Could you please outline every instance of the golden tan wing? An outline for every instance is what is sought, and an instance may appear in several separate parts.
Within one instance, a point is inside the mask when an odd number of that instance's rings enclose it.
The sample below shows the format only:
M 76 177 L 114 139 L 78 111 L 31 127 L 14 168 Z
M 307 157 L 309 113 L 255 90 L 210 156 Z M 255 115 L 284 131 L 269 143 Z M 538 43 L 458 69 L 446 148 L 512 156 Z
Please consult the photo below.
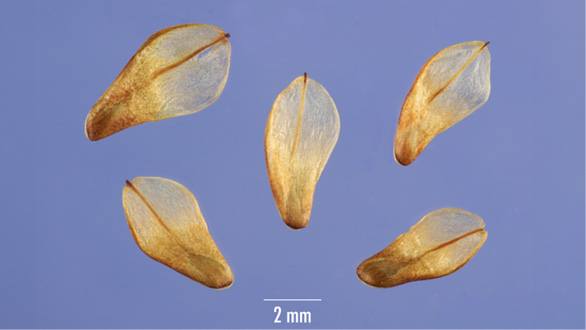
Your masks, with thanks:
M 402 107 L 395 137 L 394 146 L 395 160 L 402 165 L 408 165 L 413 162 L 434 137 L 472 113 L 487 101 L 490 93 L 490 56 L 487 46 L 489 42 L 471 41 L 451 46 L 441 51 L 434 56 L 423 66 L 406 98 Z
M 483 220 L 478 216 L 465 211 L 453 208 L 445 208 L 430 213 L 423 218 L 406 233 L 402 234 L 386 248 L 363 262 L 357 269 L 357 274 L 360 280 L 366 284 L 374 287 L 385 288 L 391 287 L 414 281 L 437 278 L 451 274 L 466 264 L 483 244 L 487 236 L 487 232 L 483 230 L 484 226 Z
M 307 226 L 311 213 L 314 193 L 317 182 L 337 141 L 340 129 L 339 116 L 334 102 L 327 91 L 322 85 L 311 79 L 305 75 L 297 78 L 284 90 L 279 94 L 271 110 L 268 120 L 265 135 L 265 155 L 270 184 L 281 217 L 288 226 L 294 229 L 300 229 Z
M 229 70 L 231 49 L 227 34 L 217 27 L 200 24 L 186 24 L 167 28 L 153 34 L 139 49 L 113 83 L 92 108 L 86 119 L 86 136 L 93 141 L 99 140 L 129 127 L 146 122 L 194 113 L 203 109 L 215 102 L 221 93 L 227 80 Z
M 234 279 L 233 273 L 214 242 L 208 231 L 206 223 L 200 211 L 199 206 L 195 198 L 185 187 L 174 181 L 162 178 L 146 177 L 139 177 L 127 183 L 123 190 L 123 204 L 129 226 L 133 237 L 143 252 L 152 258 L 172 268 L 182 274 L 206 286 L 217 289 L 230 287 Z

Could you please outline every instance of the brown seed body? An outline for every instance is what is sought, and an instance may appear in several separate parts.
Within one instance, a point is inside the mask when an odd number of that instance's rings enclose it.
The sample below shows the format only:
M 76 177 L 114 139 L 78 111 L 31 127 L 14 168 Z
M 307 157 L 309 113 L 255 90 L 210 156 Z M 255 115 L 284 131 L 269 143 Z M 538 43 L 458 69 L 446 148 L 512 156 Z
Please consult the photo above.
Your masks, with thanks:
M 142 251 L 150 257 L 168 266 L 191 279 L 211 288 L 220 289 L 230 287 L 234 279 L 234 275 L 210 235 L 196 199 L 186 188 L 174 181 L 162 178 L 144 177 L 139 177 L 127 183 L 123 190 L 123 204 L 130 230 L 134 239 Z
M 292 229 L 300 229 L 308 226 L 316 184 L 337 141 L 340 129 L 339 117 L 335 104 L 326 90 L 322 85 L 311 79 L 306 75 L 296 78 L 288 87 L 279 94 L 270 112 L 265 133 L 265 155 L 270 184 L 277 207 L 284 222 Z
M 357 269 L 357 275 L 362 282 L 368 285 L 379 288 L 387 288 L 413 281 L 431 279 L 448 275 L 463 267 L 472 257 L 484 243 L 487 237 L 487 232 L 483 230 L 485 224 L 480 217 L 465 211 L 453 208 L 445 208 L 430 213 L 423 218 L 406 233 L 402 234 L 392 243 L 388 247 L 361 263 Z
M 139 49 L 112 84 L 92 108 L 86 119 L 85 127 L 88 140 L 97 141 L 129 127 L 152 121 L 194 113 L 203 109 L 215 102 L 224 88 L 229 70 L 231 49 L 227 34 L 217 27 L 200 24 L 187 24 L 167 28 L 153 34 Z
M 400 164 L 406 166 L 413 162 L 434 137 L 463 119 L 480 107 L 487 101 L 490 93 L 490 55 L 487 48 L 488 42 L 472 41 L 451 46 L 441 51 L 435 55 L 423 66 L 405 100 L 401 110 L 394 143 L 394 152 L 396 161 Z

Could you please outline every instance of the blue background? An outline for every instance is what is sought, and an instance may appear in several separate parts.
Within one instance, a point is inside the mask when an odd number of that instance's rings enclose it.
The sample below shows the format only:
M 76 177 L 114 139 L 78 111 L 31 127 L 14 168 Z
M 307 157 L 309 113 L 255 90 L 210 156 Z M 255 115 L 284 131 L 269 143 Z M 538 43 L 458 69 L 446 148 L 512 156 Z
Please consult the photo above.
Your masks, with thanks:
M 276 304 L 285 311 L 311 311 L 312 323 L 301 327 L 326 328 L 581 328 L 585 327 L 585 102 L 584 1 L 166 1 L 20 1 L 0 3 L 0 25 L 3 31 L 0 58 L 1 153 L 0 226 L 0 327 L 163 328 L 287 328 L 288 324 L 274 324 Z M 227 84 L 217 103 L 196 114 L 133 127 L 98 142 L 89 142 L 83 133 L 86 114 L 149 35 L 165 27 L 186 23 L 210 23 L 231 34 L 232 62 Z M 310 226 L 300 231 L 289 230 L 279 217 L 268 182 L 263 147 L 266 120 L 276 96 L 303 71 L 325 86 L 337 105 L 341 120 L 341 135 L 317 186 Z M 120 199 L 125 180 L 139 176 L 160 176 L 179 181 L 195 194 L 214 239 L 237 277 L 231 289 L 216 291 L 205 287 L 146 257 L 130 235 Z M 492 92 L 486 105 L 436 138 L 412 165 L 403 168 L 393 161 L 393 139 L 402 102 L 424 62 L 446 46 L 473 40 L 490 41 Z M 375 289 L 360 283 L 354 272 L 360 262 L 382 249 L 429 212 L 445 207 L 457 207 L 482 216 L 489 238 L 472 260 L 455 274 L 439 279 L 410 283 L 390 289 Z M 263 298 L 322 298 L 322 302 L 264 302 Z

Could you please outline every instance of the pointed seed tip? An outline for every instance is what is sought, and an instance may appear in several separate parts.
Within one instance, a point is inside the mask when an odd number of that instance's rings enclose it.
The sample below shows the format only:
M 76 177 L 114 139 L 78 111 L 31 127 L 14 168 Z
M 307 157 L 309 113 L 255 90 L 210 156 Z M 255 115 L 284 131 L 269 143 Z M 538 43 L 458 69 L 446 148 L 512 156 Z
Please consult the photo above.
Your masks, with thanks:
M 405 162 L 401 161 L 399 157 L 398 158 L 396 153 L 395 152 L 394 158 L 397 164 L 398 164 L 402 166 L 407 166 L 411 164 L 411 162 Z
M 94 131 L 90 128 L 89 124 L 86 123 L 85 130 L 85 134 L 87 138 L 91 141 L 96 141 L 98 140 L 93 133 Z
M 300 224 L 302 225 L 296 224 L 298 223 L 292 224 L 286 223 L 287 226 L 292 229 L 297 231 L 298 230 L 305 228 L 308 225 L 306 224 Z
M 359 281 L 368 286 L 377 289 L 381 289 L 385 287 L 378 285 L 374 282 L 374 279 L 369 276 L 369 274 L 364 271 L 363 266 L 364 262 L 357 268 L 356 273 L 357 277 Z
M 213 289 L 222 290 L 227 289 L 231 287 L 233 285 L 234 281 L 233 278 L 229 283 L 221 285 L 222 286 L 216 287 Z
M 230 38 L 231 37 L 230 33 L 226 33 L 225 36 L 226 38 Z

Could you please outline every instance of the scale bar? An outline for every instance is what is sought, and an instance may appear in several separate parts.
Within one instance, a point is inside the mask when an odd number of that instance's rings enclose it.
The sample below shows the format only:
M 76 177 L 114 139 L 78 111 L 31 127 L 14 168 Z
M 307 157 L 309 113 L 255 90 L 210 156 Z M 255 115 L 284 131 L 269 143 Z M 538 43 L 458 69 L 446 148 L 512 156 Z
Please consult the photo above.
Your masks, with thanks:
M 263 301 L 283 301 L 302 302 L 320 302 L 323 300 L 320 298 L 265 298 L 267 299 L 263 299 Z

